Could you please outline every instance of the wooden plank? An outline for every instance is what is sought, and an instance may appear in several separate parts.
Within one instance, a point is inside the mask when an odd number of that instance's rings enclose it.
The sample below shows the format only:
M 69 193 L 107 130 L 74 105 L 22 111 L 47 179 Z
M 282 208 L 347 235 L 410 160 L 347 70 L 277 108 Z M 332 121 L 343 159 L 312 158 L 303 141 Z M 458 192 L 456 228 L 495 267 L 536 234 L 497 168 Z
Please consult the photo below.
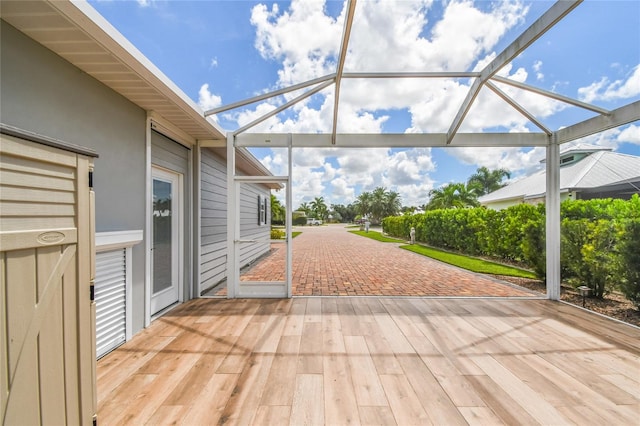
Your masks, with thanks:
M 374 362 L 370 355 L 364 336 L 345 336 L 345 345 L 348 356 L 349 364 L 353 386 L 358 405 L 363 406 L 388 406 L 388 402 L 377 373 Z
M 405 371 L 405 375 L 413 388 L 424 409 L 434 424 L 461 425 L 466 425 L 466 421 L 460 413 L 447 394 L 418 355 L 407 355 L 399 358 L 399 361 Z
M 298 360 L 297 364 L 298 368 L 297 370 L 298 374 L 323 374 L 323 353 L 322 324 L 315 322 L 305 322 L 303 326 Z
M 399 425 L 412 425 L 416 424 L 425 425 L 433 425 L 432 421 L 424 410 L 417 395 L 404 375 L 393 375 L 381 374 L 380 379 L 388 399 L 392 411 L 396 420 Z
M 225 373 L 229 374 L 234 373 L 241 373 L 245 367 L 248 358 L 251 356 L 253 348 L 264 326 L 263 324 L 254 323 L 250 323 L 239 337 L 235 344 L 229 352 L 218 369 L 217 373 Z
M 514 400 L 502 387 L 487 376 L 467 376 L 468 382 L 483 401 L 482 406 L 478 407 L 458 407 L 467 420 L 478 413 L 487 413 L 487 409 L 493 413 L 492 417 L 496 417 L 500 419 L 499 423 L 503 423 L 509 425 L 514 424 L 523 425 L 539 425 L 540 423 L 535 419 Z M 464 408 L 471 409 L 475 409 L 470 412 L 465 412 Z
M 348 360 L 340 354 L 333 353 L 324 356 L 324 401 L 325 423 L 330 424 L 348 424 L 353 425 L 360 424 L 358 412 L 358 408 L 351 378 L 351 374 Z
M 361 421 L 361 424 L 372 426 L 388 426 L 397 425 L 391 408 L 387 406 L 359 406 L 359 413 Z
M 293 387 L 296 377 L 298 353 L 300 345 L 300 336 L 282 336 L 273 361 L 271 367 L 260 405 L 266 406 L 291 405 L 293 400 Z
M 283 335 L 302 335 L 303 323 L 304 323 L 307 300 L 305 299 L 294 299 L 291 306 L 290 310 L 285 322 L 285 326 L 283 331 Z
M 198 396 L 192 400 L 188 411 L 177 424 L 194 425 L 215 424 L 219 422 L 226 406 L 233 393 L 235 386 L 240 376 L 236 374 L 213 374 L 203 388 L 200 388 L 200 392 Z
M 342 333 L 339 314 L 337 312 L 337 308 L 334 304 L 335 312 L 328 313 L 324 313 L 321 320 L 322 326 L 322 353 L 324 354 L 345 353 L 344 339 Z
M 474 358 L 474 362 L 494 381 L 503 389 L 537 421 L 543 424 L 554 424 L 559 425 L 570 423 L 555 408 L 555 407 L 546 401 L 543 396 L 534 391 L 526 384 L 520 380 L 491 356 L 479 356 Z
M 260 406 L 257 411 L 256 415 L 252 424 L 257 426 L 270 425 L 286 425 L 290 423 L 291 410 L 291 406 L 287 405 L 288 406 Z
M 316 425 L 320 426 L 325 424 L 324 409 L 324 401 L 323 376 L 315 374 L 298 374 L 296 380 L 294 393 L 294 397 L 291 410 L 290 425 L 307 425 L 309 426 Z
M 504 425 L 509 424 L 501 422 L 499 418 L 494 414 L 492 410 L 486 407 L 460 407 L 460 411 L 466 420 L 470 425 L 484 425 L 489 426 L 500 425 Z
M 223 411 L 219 422 L 223 424 L 250 424 L 255 416 L 264 390 L 274 357 L 274 355 L 268 354 L 262 354 L 258 355 L 251 355 L 247 362 Z

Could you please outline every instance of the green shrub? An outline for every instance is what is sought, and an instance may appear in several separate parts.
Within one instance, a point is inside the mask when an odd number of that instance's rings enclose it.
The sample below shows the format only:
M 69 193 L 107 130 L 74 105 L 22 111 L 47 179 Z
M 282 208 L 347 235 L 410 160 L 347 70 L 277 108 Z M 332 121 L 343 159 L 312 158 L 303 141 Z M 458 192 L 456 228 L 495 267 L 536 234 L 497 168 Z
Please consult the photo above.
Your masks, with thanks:
M 546 282 L 546 252 L 545 219 L 542 217 L 535 220 L 530 220 L 523 225 L 523 239 L 520 245 L 525 260 L 527 264 L 534 272 L 539 279 Z
M 620 289 L 627 299 L 633 302 L 638 309 L 640 309 L 640 219 L 632 219 L 625 222 L 619 244 L 619 250 L 620 260 L 619 267 L 621 280 Z
M 285 231 L 284 231 L 280 229 L 271 229 L 270 238 L 273 240 L 284 239 L 285 237 Z
M 292 218 L 292 225 L 295 226 L 301 226 L 306 225 L 307 221 L 307 218 L 304 216 L 297 216 Z

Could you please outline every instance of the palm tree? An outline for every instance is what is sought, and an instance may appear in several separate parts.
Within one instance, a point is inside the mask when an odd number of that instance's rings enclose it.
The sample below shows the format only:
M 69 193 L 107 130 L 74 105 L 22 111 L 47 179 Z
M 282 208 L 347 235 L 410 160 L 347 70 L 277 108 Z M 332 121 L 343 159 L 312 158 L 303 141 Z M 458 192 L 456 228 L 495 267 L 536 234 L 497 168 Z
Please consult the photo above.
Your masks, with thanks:
M 390 190 L 387 194 L 386 200 L 385 217 L 390 216 L 394 216 L 398 215 L 402 208 L 401 201 L 399 193 Z
M 308 216 L 311 212 L 311 208 L 307 202 L 303 202 L 299 207 L 297 210 L 298 211 L 303 211 Z
M 501 182 L 505 177 L 510 178 L 511 174 L 509 170 L 503 168 L 491 170 L 484 166 L 477 169 L 476 173 L 475 173 L 469 177 L 467 185 L 475 188 L 478 196 L 487 194 L 495 191 L 507 185 Z
M 364 192 L 359 195 L 354 203 L 355 209 L 360 216 L 364 217 L 371 214 L 372 195 L 368 192 Z
M 426 207 L 431 210 L 436 209 L 473 207 L 478 205 L 477 197 L 475 193 L 475 188 L 472 187 L 463 183 L 450 183 L 440 188 L 433 189 L 429 192 L 430 200 Z
M 372 222 L 376 223 L 380 223 L 381 218 L 385 216 L 387 193 L 386 189 L 382 187 L 378 187 L 374 189 L 371 195 L 371 208 Z
M 326 220 L 328 209 L 323 197 L 316 197 L 310 204 L 311 209 L 317 219 Z
M 271 194 L 271 224 L 284 224 L 285 222 L 286 208 L 281 203 L 274 194 Z

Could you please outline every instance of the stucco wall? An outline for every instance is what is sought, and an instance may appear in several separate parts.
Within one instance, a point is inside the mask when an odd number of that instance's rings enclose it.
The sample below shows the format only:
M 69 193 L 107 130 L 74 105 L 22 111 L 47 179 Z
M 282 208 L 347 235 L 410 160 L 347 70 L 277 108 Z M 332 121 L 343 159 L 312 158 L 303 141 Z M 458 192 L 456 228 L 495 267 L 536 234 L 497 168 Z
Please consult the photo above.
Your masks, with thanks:
M 6 124 L 95 150 L 100 155 L 95 161 L 94 188 L 96 192 L 96 232 L 145 229 L 145 144 L 146 112 L 85 73 L 1 20 L 0 94 L 0 120 Z M 133 248 L 133 333 L 143 328 L 145 256 L 144 241 Z

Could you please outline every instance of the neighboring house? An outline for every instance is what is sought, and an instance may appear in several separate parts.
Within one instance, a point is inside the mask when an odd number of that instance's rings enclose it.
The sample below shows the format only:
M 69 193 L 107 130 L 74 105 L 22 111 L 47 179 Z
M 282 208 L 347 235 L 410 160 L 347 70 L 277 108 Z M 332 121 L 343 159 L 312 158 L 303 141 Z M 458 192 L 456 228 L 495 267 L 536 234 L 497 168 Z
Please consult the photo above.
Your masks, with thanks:
M 574 199 L 611 198 L 629 199 L 632 195 L 640 192 L 640 157 L 613 152 L 608 148 L 582 144 L 570 148 L 560 153 L 560 192 L 561 200 Z M 498 210 L 522 203 L 537 204 L 545 201 L 546 185 L 546 171 L 542 170 L 514 182 L 498 190 L 478 198 L 482 206 Z
M 3 134 L 28 140 L 36 135 L 88 148 L 96 153 L 93 187 L 95 191 L 95 223 L 97 250 L 96 294 L 98 355 L 104 354 L 131 337 L 172 305 L 197 297 L 227 276 L 227 191 L 226 136 L 194 103 L 86 2 L 38 1 L 1 3 L 1 118 Z M 270 191 L 280 185 L 247 183 L 240 186 L 240 236 L 249 240 L 268 240 L 270 233 Z M 239 149 L 236 158 L 237 173 L 252 176 L 265 176 L 270 174 L 246 149 Z M 269 250 L 269 244 L 259 243 L 245 245 L 241 250 L 241 264 L 246 264 Z

